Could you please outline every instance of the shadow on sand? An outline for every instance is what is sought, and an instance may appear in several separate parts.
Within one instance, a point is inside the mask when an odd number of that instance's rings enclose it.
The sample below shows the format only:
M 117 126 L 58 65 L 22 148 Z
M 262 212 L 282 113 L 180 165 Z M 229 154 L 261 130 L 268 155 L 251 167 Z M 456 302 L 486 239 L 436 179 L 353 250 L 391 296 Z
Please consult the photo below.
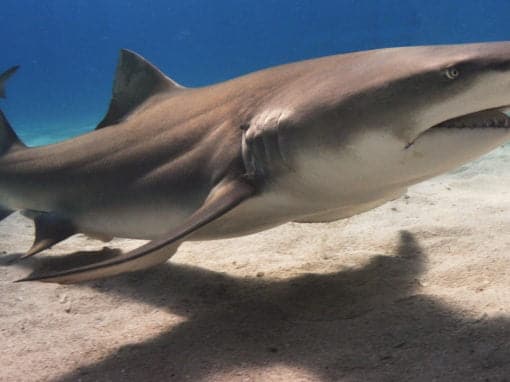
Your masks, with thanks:
M 139 344 L 126 346 L 97 363 L 79 369 L 57 379 L 61 381 L 192 381 L 207 380 L 214 375 L 284 364 L 322 381 L 504 381 L 503 376 L 510 376 L 510 318 L 493 319 L 469 317 L 433 296 L 420 294 L 417 280 L 424 271 L 425 255 L 412 235 L 402 231 L 397 256 L 379 256 L 360 269 L 271 281 L 249 278 L 236 278 L 223 274 L 187 266 L 169 264 L 148 271 L 89 284 L 106 293 L 115 293 L 186 317 L 186 321 L 157 336 Z M 62 259 L 47 258 L 30 263 L 44 267 L 64 264 Z M 251 376 L 245 380 L 257 380 L 253 371 L 241 375 Z

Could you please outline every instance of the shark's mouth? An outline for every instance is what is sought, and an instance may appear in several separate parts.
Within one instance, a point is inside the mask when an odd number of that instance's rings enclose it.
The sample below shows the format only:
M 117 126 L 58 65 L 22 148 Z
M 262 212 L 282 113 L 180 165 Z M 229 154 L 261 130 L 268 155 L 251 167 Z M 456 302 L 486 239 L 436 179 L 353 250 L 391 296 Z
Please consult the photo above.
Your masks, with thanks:
M 502 107 L 484 110 L 468 114 L 447 120 L 433 126 L 423 132 L 412 141 L 405 146 L 405 150 L 409 148 L 421 137 L 437 131 L 444 131 L 456 129 L 461 130 L 485 130 L 510 132 L 510 106 Z
M 429 130 L 438 129 L 485 129 L 489 128 L 506 129 L 510 128 L 510 117 L 506 114 L 510 109 L 506 108 L 497 108 L 495 109 L 489 109 L 465 115 L 444 121 L 430 128 Z

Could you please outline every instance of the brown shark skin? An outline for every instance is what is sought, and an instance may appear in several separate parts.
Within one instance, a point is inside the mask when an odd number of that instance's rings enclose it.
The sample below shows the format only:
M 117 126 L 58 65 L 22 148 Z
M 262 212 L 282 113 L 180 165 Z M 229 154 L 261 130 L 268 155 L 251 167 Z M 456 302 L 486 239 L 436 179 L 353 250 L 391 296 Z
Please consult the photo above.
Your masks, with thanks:
M 98 226 L 97 216 L 106 210 L 122 210 L 125 205 L 135 205 L 142 209 L 160 211 L 160 203 L 177 206 L 177 213 L 182 217 L 187 216 L 197 208 L 211 189 L 225 174 L 242 175 L 245 171 L 241 154 L 242 126 L 248 126 L 257 113 L 274 108 L 291 108 L 296 125 L 302 125 L 320 115 L 315 125 L 326 123 L 333 113 L 347 122 L 353 116 L 341 115 L 345 109 L 352 115 L 360 114 L 351 107 L 337 107 L 358 100 L 360 95 L 375 94 L 382 81 L 389 82 L 402 74 L 401 61 L 397 48 L 333 56 L 290 64 L 265 70 L 212 86 L 196 89 L 189 89 L 156 95 L 128 116 L 127 120 L 109 128 L 104 128 L 58 144 L 17 151 L 0 159 L 0 199 L 13 207 L 58 212 L 84 221 L 82 231 L 94 231 Z M 407 48 L 409 56 L 436 56 L 438 60 L 447 55 L 457 58 L 489 50 L 489 55 L 510 48 L 507 43 L 474 45 L 466 52 L 464 46 L 447 46 Z M 291 138 L 283 137 L 286 142 L 287 159 L 291 160 L 295 142 L 314 141 L 313 129 L 293 129 Z M 346 143 L 354 132 L 346 129 L 338 134 Z M 374 65 L 374 71 L 369 68 L 359 77 L 359 64 Z M 283 216 L 261 226 L 280 224 L 290 218 Z M 122 229 L 118 232 L 107 232 L 116 236 L 126 236 Z M 174 226 L 170 221 L 168 226 L 161 229 L 161 234 Z M 318 143 L 327 147 L 330 143 L 326 139 Z M 260 179 L 258 185 L 259 189 L 267 179 Z M 106 221 L 106 229 L 114 223 Z M 386 64 L 375 66 L 383 59 Z M 137 238 L 153 238 L 141 235 Z
M 156 95 L 121 123 L 110 128 L 101 129 L 61 143 L 18 151 L 0 158 L 1 200 L 12 200 L 12 207 L 57 212 L 67 216 L 69 210 L 75 216 L 90 216 L 91 227 L 83 227 L 87 231 L 97 227 L 96 215 L 106 208 L 121 208 L 126 204 L 137 204 L 146 209 L 161 201 L 175 201 L 183 217 L 195 211 L 214 185 L 226 175 L 239 176 L 245 172 L 241 154 L 242 126 L 246 126 L 258 109 L 284 87 L 306 75 L 310 76 L 309 68 L 317 65 L 320 60 L 261 72 L 221 84 L 199 89 L 188 89 L 169 94 Z M 330 66 L 330 59 L 324 59 L 325 66 Z M 121 231 L 114 236 L 123 236 Z
M 100 235 L 149 239 L 159 239 L 180 226 L 185 219 L 199 209 L 215 189 L 231 180 L 245 179 L 255 191 L 234 203 L 231 210 L 188 235 L 185 239 L 209 239 L 229 237 L 260 231 L 293 220 L 314 221 L 313 216 L 324 216 L 327 221 L 371 208 L 396 196 L 409 185 L 445 171 L 446 167 L 420 176 L 405 174 L 402 179 L 389 181 L 386 187 L 378 186 L 344 206 L 342 196 L 327 181 L 336 174 L 335 165 L 325 156 L 349 148 L 364 137 L 392 125 L 391 135 L 406 151 L 411 140 L 433 125 L 471 112 L 510 104 L 510 95 L 495 106 L 489 99 L 475 110 L 464 110 L 461 95 L 470 91 L 479 81 L 478 67 L 495 71 L 507 71 L 510 66 L 510 43 L 500 43 L 383 49 L 321 58 L 267 69 L 215 85 L 195 89 L 177 88 L 156 93 L 128 114 L 118 123 L 60 143 L 41 147 L 13 150 L 0 157 L 0 202 L 8 208 L 52 212 L 72 222 L 78 232 Z M 440 111 L 444 102 L 456 97 L 460 100 L 451 111 L 443 112 L 437 121 L 421 98 L 404 96 L 415 94 L 417 88 L 428 95 L 427 101 Z M 449 63 L 468 62 L 462 81 L 449 82 L 439 75 Z M 307 172 L 308 158 L 325 157 L 317 173 Z M 508 137 L 501 135 L 491 148 Z M 424 114 L 427 118 L 419 121 L 416 116 Z M 398 125 L 394 123 L 395 114 L 399 116 Z

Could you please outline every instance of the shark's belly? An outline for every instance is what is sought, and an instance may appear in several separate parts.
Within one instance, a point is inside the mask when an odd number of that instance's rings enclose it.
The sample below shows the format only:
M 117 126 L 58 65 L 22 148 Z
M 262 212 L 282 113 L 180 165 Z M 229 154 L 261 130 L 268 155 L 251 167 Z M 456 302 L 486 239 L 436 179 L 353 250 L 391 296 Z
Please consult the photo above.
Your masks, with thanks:
M 377 207 L 402 195 L 407 189 L 399 189 L 384 193 L 369 195 L 366 199 L 346 198 L 342 201 L 335 204 L 308 203 L 304 200 L 299 199 L 284 193 L 269 193 L 250 199 L 225 215 L 196 232 L 190 239 L 195 240 L 214 239 L 232 237 L 256 233 L 291 221 L 302 223 L 328 222 L 350 217 Z
M 80 214 L 72 218 L 79 231 L 94 236 L 118 237 L 150 240 L 167 236 L 172 230 L 178 228 L 193 212 L 198 207 L 175 203 L 171 205 L 162 206 L 157 209 L 149 209 L 143 206 L 132 205 L 117 209 L 103 209 Z M 276 226 L 290 220 L 288 213 L 268 208 L 270 204 L 263 199 L 255 199 L 246 202 L 222 217 L 212 222 L 194 233 L 189 239 L 194 240 L 207 240 L 234 237 L 257 232 Z
M 186 205 L 163 205 L 158 208 L 148 208 L 144 205 L 131 204 L 123 206 L 117 206 L 93 210 L 78 214 L 72 218 L 73 222 L 78 228 L 80 232 L 93 235 L 99 235 L 137 239 L 155 239 L 163 236 L 179 225 L 190 213 Z
M 228 238 L 259 232 L 291 221 L 304 222 L 320 222 L 336 220 L 354 215 L 373 208 L 400 195 L 404 190 L 387 190 L 365 195 L 340 194 L 336 199 L 327 198 L 315 190 L 312 195 L 302 189 L 296 193 L 296 183 L 283 182 L 270 187 L 244 202 L 226 214 L 193 233 L 188 239 L 195 240 L 204 240 Z M 182 194 L 164 197 L 155 191 L 147 198 L 133 198 L 114 200 L 92 209 L 88 208 L 72 217 L 74 223 L 80 232 L 95 235 L 141 239 L 152 239 L 164 237 L 177 228 L 195 211 L 199 208 L 205 196 L 200 198 L 187 198 Z M 200 190 L 196 194 L 207 195 L 206 190 Z

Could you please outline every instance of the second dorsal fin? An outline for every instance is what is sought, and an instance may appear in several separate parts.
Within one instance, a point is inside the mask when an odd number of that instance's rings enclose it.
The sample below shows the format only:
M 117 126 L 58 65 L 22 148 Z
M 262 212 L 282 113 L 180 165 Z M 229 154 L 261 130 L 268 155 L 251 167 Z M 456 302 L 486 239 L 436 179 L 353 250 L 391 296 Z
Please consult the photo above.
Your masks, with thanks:
M 31 248 L 23 255 L 19 259 L 21 260 L 34 255 L 49 248 L 58 243 L 77 233 L 75 227 L 72 222 L 54 213 L 48 212 L 25 211 L 24 215 L 33 218 L 35 227 L 35 239 Z
M 106 115 L 96 128 L 97 129 L 116 124 L 120 122 L 135 109 L 152 96 L 159 93 L 177 91 L 185 88 L 163 74 L 159 69 L 139 55 L 131 51 L 124 49 L 120 51 L 120 55 L 113 87 L 112 98 Z

